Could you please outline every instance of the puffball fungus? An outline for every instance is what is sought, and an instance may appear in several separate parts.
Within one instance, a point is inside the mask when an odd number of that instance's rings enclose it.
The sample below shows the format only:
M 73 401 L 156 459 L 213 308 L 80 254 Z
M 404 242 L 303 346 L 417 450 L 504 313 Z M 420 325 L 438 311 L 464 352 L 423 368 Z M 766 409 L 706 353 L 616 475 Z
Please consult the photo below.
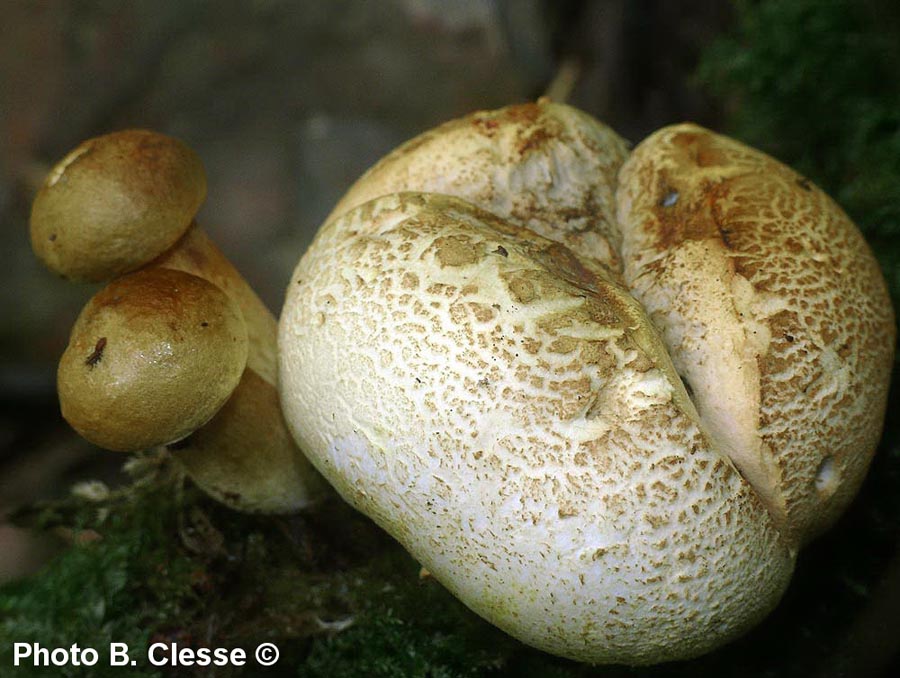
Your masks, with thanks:
M 587 662 L 645 664 L 694 657 L 742 634 L 774 608 L 789 582 L 798 548 L 835 520 L 858 490 L 882 426 L 894 340 L 893 314 L 881 273 L 857 229 L 835 203 L 805 179 L 763 153 L 690 124 L 661 129 L 629 153 L 612 130 L 571 107 L 542 102 L 470 115 L 413 139 L 383 159 L 353 186 L 301 258 L 288 289 L 279 329 L 279 381 L 285 418 L 300 447 L 345 499 L 395 536 L 425 568 L 474 611 L 520 640 L 552 653 Z

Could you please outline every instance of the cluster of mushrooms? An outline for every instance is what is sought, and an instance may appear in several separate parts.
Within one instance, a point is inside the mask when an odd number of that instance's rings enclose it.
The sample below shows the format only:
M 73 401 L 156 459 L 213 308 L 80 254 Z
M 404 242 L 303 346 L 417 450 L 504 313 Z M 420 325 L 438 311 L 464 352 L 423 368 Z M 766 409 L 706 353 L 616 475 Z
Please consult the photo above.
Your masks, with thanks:
M 109 450 L 133 452 L 166 445 L 198 486 L 217 499 L 239 510 L 278 513 L 303 509 L 317 498 L 324 483 L 293 442 L 278 405 L 276 344 L 277 320 L 194 220 L 206 196 L 206 180 L 200 158 L 182 142 L 151 131 L 128 130 L 85 141 L 53 168 L 33 202 L 30 224 L 33 250 L 54 273 L 75 281 L 112 281 L 92 298 L 79 315 L 58 368 L 57 385 L 63 417 L 86 439 Z
M 59 367 L 62 414 L 80 434 L 106 448 L 129 451 L 165 444 L 199 486 L 230 506 L 249 511 L 288 512 L 308 506 L 330 486 L 395 537 L 427 570 L 474 611 L 524 643 L 584 662 L 646 664 L 698 656 L 744 632 L 774 608 L 789 582 L 798 550 L 837 519 L 858 490 L 880 437 L 895 339 L 894 313 L 878 266 L 856 227 L 832 200 L 802 176 L 758 151 L 691 124 L 660 129 L 631 151 L 617 133 L 575 108 L 542 100 L 455 119 L 400 146 L 367 172 L 339 202 L 290 279 L 277 333 L 274 318 L 193 221 L 206 187 L 197 156 L 177 140 L 141 130 L 116 133 L 85 142 L 54 168 L 34 202 L 30 231 L 35 251 L 50 268 L 69 279 L 112 280 L 82 311 Z

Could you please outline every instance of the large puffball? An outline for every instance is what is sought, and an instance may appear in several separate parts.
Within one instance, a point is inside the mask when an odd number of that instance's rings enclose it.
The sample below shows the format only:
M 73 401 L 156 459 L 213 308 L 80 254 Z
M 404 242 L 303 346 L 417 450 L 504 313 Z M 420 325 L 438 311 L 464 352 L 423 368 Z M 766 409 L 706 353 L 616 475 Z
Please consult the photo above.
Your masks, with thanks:
M 883 417 L 894 336 L 892 311 L 876 263 L 852 223 L 817 188 L 757 151 L 692 126 L 661 130 L 628 156 L 623 141 L 598 122 L 566 106 L 541 102 L 470 115 L 410 141 L 369 171 L 340 203 L 294 271 L 279 326 L 279 380 L 285 418 L 300 447 L 346 500 L 378 522 L 469 607 L 515 637 L 547 651 L 586 662 L 646 664 L 697 656 L 745 632 L 776 605 L 789 580 L 798 548 L 839 514 L 857 489 L 874 450 Z

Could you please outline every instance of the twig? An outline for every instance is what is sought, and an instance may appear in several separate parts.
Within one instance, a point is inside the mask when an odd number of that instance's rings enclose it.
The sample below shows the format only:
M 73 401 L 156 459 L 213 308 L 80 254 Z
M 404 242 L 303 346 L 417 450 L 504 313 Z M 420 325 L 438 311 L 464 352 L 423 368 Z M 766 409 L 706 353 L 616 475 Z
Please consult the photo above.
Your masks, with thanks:
M 579 59 L 573 56 L 568 56 L 563 59 L 554 77 L 547 87 L 541 98 L 560 103 L 565 103 L 570 97 L 581 75 L 582 67 Z

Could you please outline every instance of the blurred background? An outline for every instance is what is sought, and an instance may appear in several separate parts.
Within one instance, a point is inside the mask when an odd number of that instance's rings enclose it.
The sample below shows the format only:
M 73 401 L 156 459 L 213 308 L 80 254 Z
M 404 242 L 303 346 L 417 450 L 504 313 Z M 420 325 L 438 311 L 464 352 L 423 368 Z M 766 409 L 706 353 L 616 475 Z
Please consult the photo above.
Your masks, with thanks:
M 667 123 L 692 120 L 760 146 L 805 173 L 836 197 L 863 229 L 878 254 L 897 300 L 900 276 L 900 5 L 890 0 L 791 0 L 754 2 L 619 0 L 276 0 L 235 1 L 3 0 L 0 24 L 0 227 L 5 238 L 0 252 L 0 472 L 0 512 L 38 498 L 62 495 L 76 478 L 100 478 L 113 482 L 123 458 L 96 450 L 73 434 L 60 419 L 55 393 L 55 366 L 79 309 L 97 288 L 60 281 L 41 267 L 30 251 L 27 225 L 31 199 L 49 167 L 83 139 L 115 129 L 146 126 L 184 139 L 202 156 L 209 178 L 208 200 L 198 219 L 276 314 L 292 268 L 330 208 L 360 173 L 397 144 L 443 121 L 475 110 L 535 99 L 553 84 L 569 91 L 569 101 L 609 124 L 633 143 Z M 877 498 L 857 519 L 877 527 L 864 572 L 846 585 L 867 598 L 876 584 L 897 574 L 898 500 L 878 497 L 900 494 L 896 433 L 876 459 L 877 477 L 863 489 Z M 0 525 L 0 582 L 33 571 L 58 545 L 7 525 Z

